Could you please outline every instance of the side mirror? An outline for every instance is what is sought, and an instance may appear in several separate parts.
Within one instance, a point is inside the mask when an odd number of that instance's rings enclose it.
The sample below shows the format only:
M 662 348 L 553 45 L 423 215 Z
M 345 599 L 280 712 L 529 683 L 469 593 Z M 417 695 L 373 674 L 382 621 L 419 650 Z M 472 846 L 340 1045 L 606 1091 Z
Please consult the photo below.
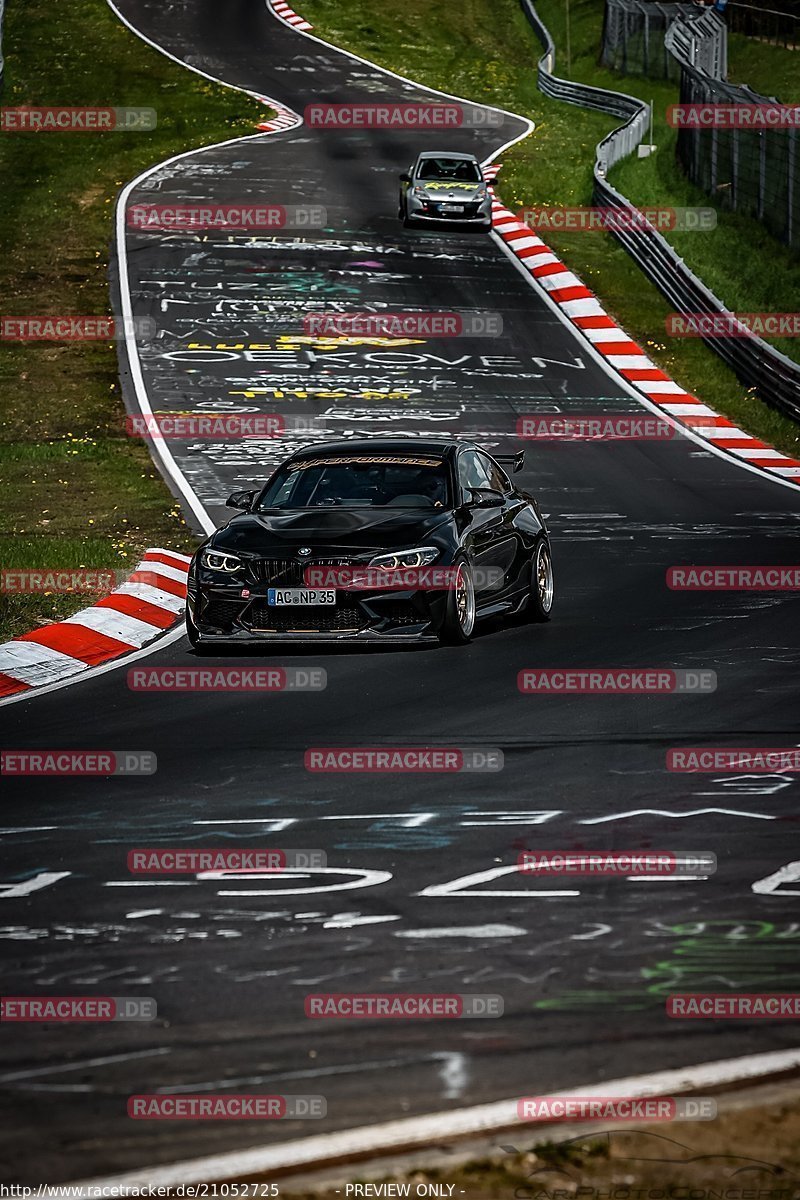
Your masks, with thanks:
M 410 175 L 406 172 L 404 172 L 399 175 L 400 182 L 408 183 L 412 182 L 411 181 Z
M 502 507 L 505 503 L 503 496 L 499 493 L 487 488 L 471 488 L 469 507 L 480 508 L 495 508 Z
M 253 501 L 257 494 L 256 490 L 238 491 L 231 494 L 226 501 L 226 506 L 245 511 L 249 511 Z

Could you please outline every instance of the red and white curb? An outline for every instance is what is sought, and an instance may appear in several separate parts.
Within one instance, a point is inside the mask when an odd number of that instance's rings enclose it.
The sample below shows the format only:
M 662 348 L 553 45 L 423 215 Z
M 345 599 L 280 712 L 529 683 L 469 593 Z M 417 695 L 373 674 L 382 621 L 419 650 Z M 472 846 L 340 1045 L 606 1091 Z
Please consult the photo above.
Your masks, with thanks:
M 501 204 L 490 187 L 493 197 L 492 209 L 494 231 L 569 321 L 589 342 L 606 363 L 630 385 L 680 425 L 724 454 L 787 482 L 800 481 L 800 460 L 788 456 L 749 434 L 684 389 L 661 370 L 606 312 L 594 294 L 550 249 L 528 226 Z M 496 179 L 500 163 L 483 168 L 487 180 Z
M 292 26 L 302 31 L 307 31 L 312 29 L 313 25 L 308 22 L 301 17 L 283 0 L 268 0 L 271 9 L 283 20 Z
M 283 131 L 302 125 L 302 118 L 296 113 L 291 110 L 271 101 L 268 106 L 276 110 L 276 116 L 264 122 L 258 123 L 256 127 L 261 131 L 271 133 Z
M 190 558 L 177 552 L 154 548 L 146 551 L 142 560 L 128 579 L 108 596 L 63 621 L 45 626 L 0 645 L 0 697 L 6 697 L 58 682 L 143 647 L 177 624 L 185 606 L 187 572 Z

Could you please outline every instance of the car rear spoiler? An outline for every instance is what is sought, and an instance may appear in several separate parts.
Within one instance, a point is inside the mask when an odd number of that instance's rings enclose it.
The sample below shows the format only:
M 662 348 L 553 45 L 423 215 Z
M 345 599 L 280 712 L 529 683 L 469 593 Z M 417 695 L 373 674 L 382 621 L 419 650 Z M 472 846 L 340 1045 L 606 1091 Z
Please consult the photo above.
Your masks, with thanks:
M 508 463 L 512 464 L 512 473 L 516 473 L 522 470 L 524 464 L 525 450 L 510 454 L 496 454 L 491 456 L 499 463 Z

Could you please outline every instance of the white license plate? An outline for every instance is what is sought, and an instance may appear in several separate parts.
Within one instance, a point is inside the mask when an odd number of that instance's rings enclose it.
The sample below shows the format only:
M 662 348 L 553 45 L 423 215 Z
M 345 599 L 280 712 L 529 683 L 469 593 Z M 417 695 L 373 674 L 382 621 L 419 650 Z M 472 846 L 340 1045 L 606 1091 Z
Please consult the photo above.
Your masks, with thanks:
M 293 588 L 287 589 L 269 588 L 267 592 L 267 601 L 269 606 L 291 606 L 334 605 L 336 601 L 336 589 L 305 589 Z
M 444 204 L 442 207 L 444 212 L 460 213 L 464 213 L 464 206 L 451 204 Z

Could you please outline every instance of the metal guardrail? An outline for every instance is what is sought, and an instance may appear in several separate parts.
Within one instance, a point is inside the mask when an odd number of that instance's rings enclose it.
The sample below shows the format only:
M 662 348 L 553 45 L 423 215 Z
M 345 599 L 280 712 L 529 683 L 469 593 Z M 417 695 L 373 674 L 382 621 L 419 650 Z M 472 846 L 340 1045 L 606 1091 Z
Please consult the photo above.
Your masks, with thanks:
M 627 119 L 597 145 L 594 169 L 593 203 L 599 206 L 632 212 L 636 210 L 631 202 L 609 183 L 607 176 L 613 166 L 632 152 L 645 136 L 650 116 L 649 105 L 635 97 L 558 78 L 555 74 L 556 52 L 552 37 L 536 11 L 533 0 L 521 0 L 523 9 L 545 50 L 537 66 L 538 87 L 546 96 Z M 692 271 L 657 230 L 647 222 L 643 225 L 630 221 L 630 228 L 612 230 L 613 234 L 648 278 L 679 312 L 728 314 L 726 307 Z M 800 366 L 758 337 L 708 338 L 703 339 L 733 370 L 742 382 L 755 390 L 760 397 L 796 420 L 800 420 Z
M 664 41 L 665 49 L 680 67 L 690 66 L 714 80 L 723 81 L 727 79 L 727 24 L 713 9 L 692 17 L 685 11 L 679 12 L 665 32 Z M 614 3 L 618 0 L 607 0 L 607 3 Z

